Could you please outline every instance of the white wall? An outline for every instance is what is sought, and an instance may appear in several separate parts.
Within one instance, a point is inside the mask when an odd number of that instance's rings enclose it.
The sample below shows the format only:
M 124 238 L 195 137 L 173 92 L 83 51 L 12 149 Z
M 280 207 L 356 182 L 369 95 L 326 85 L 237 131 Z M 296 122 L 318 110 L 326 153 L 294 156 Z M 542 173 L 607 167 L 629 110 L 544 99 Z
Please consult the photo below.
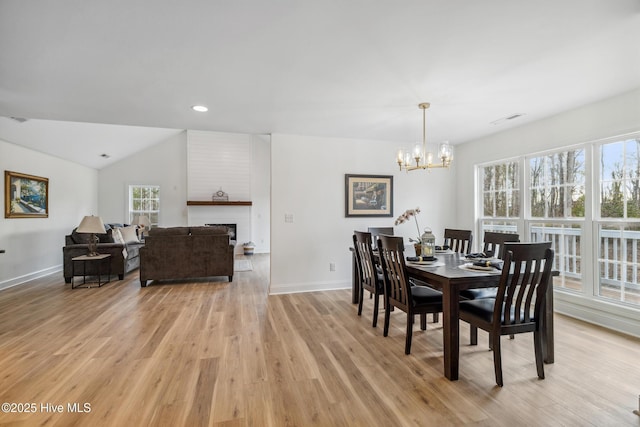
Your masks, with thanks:
M 456 147 L 457 203 L 457 222 L 467 227 L 474 227 L 474 166 L 479 164 L 597 140 L 609 137 L 640 131 L 640 88 L 618 96 L 526 125 L 465 144 Z M 640 337 L 640 322 L 637 309 L 625 308 L 604 302 L 590 295 L 578 295 L 556 290 L 554 295 L 556 311 Z
M 250 240 L 256 244 L 255 253 L 266 253 L 270 252 L 271 239 L 270 234 L 270 226 L 271 218 L 270 213 L 271 199 L 271 139 L 270 135 L 253 135 L 253 154 L 254 164 L 251 187 L 252 189 L 252 234 Z
M 80 222 L 84 215 L 97 214 L 97 171 L 89 168 L 0 140 L 0 169 L 49 178 L 49 218 L 39 218 L 0 218 L 0 249 L 6 249 L 6 254 L 0 254 L 0 289 L 15 285 L 40 276 L 61 270 L 62 266 L 62 248 L 65 243 L 65 235 L 69 234 Z
M 161 204 L 159 221 L 161 226 L 182 226 L 187 225 L 187 209 L 186 202 L 187 198 L 186 173 L 186 131 L 177 135 L 100 170 L 98 174 L 99 180 L 99 213 L 104 222 L 128 222 L 128 185 L 160 185 Z
M 438 239 L 442 240 L 442 229 L 458 225 L 453 221 L 455 197 L 452 193 L 455 175 L 451 170 L 400 172 L 395 161 L 397 146 L 390 142 L 328 138 L 274 134 L 271 139 L 271 293 L 294 292 L 351 287 L 351 255 L 349 249 L 354 230 L 365 230 L 370 226 L 393 226 L 396 217 L 405 210 L 418 206 L 423 210 L 418 219 L 421 228 L 432 227 Z M 345 218 L 345 174 L 394 175 L 394 213 L 392 217 L 376 218 Z M 395 233 L 406 238 L 416 237 L 415 225 L 406 223 L 395 227 Z M 285 214 L 294 214 L 294 223 L 285 223 Z M 336 263 L 336 272 L 329 271 L 329 263 Z

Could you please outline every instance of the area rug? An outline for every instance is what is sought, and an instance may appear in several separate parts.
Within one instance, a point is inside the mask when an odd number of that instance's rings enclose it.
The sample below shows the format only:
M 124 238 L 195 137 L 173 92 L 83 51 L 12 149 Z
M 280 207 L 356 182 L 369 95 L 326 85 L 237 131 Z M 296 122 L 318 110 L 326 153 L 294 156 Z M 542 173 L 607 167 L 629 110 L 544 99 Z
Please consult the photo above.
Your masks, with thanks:
M 245 271 L 252 271 L 252 265 L 251 260 L 243 259 L 238 259 L 234 261 L 234 271 L 238 272 Z

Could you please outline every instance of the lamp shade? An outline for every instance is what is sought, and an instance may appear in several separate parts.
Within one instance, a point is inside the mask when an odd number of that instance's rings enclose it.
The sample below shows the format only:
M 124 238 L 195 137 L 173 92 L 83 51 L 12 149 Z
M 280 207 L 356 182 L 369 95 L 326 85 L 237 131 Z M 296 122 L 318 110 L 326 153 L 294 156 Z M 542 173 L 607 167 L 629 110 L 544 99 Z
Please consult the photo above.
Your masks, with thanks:
M 79 233 L 87 233 L 102 234 L 107 233 L 103 222 L 101 218 L 97 216 L 85 216 L 82 220 L 76 231 Z
M 150 229 L 151 225 L 151 223 L 149 217 L 145 215 L 140 215 L 135 217 L 133 222 L 131 223 L 139 226 L 143 226 L 146 230 Z

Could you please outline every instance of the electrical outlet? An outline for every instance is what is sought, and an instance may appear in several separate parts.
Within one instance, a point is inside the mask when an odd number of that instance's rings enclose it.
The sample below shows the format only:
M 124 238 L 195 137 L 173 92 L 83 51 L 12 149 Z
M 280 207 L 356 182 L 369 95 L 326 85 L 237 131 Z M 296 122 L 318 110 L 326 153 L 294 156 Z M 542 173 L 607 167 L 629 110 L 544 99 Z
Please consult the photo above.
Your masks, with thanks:
M 292 214 L 285 214 L 285 223 L 293 223 L 294 221 L 294 215 Z
M 336 271 L 336 264 L 333 262 L 332 261 L 329 265 L 329 271 L 333 271 L 332 272 Z

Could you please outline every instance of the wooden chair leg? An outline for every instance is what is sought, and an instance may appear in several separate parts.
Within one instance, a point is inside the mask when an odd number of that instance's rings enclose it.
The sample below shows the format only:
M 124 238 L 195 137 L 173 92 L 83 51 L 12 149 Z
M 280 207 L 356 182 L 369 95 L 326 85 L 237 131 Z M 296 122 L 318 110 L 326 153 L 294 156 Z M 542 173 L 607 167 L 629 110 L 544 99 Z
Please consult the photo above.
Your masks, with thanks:
M 534 344 L 535 358 L 538 377 L 541 379 L 545 379 L 544 370 L 544 365 L 543 344 L 542 333 L 539 331 L 534 331 Z
M 385 317 L 384 322 L 383 335 L 384 337 L 388 336 L 389 327 L 390 321 L 390 304 L 386 302 L 385 303 Z
M 493 338 L 493 348 L 494 366 L 497 386 L 498 384 L 501 388 L 503 386 L 503 382 L 501 358 L 500 335 L 495 335 L 491 334 Z
M 427 318 L 426 313 L 422 313 L 420 316 L 420 327 L 423 331 L 427 329 Z
M 433 313 L 433 323 L 437 323 L 439 320 L 439 313 Z
M 413 321 L 413 314 L 408 314 L 407 317 L 407 322 L 406 339 L 405 350 L 405 354 L 410 355 L 412 337 Z
M 372 326 L 375 327 L 377 326 L 378 313 L 379 309 L 379 300 L 380 295 L 376 293 L 375 298 L 374 304 L 373 321 Z
M 477 345 L 478 332 L 478 328 L 472 325 L 470 325 L 470 345 Z

